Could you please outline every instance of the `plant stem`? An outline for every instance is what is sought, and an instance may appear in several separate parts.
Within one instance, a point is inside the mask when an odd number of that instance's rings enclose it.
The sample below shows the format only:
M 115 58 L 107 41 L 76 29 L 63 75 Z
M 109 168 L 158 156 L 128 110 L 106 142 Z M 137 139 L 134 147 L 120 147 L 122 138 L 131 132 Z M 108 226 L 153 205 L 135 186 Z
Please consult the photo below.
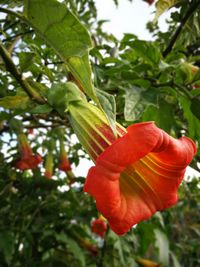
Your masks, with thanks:
M 16 67 L 9 53 L 6 49 L 2 44 L 0 41 L 0 54 L 5 64 L 7 71 L 9 71 L 28 95 L 30 98 L 41 104 L 45 103 L 45 101 L 38 92 L 35 91 L 30 85 L 23 77 L 22 75 Z
M 187 21 L 190 17 L 193 14 L 200 4 L 200 1 L 193 1 L 190 6 L 185 15 L 182 19 L 179 26 L 172 37 L 168 45 L 165 50 L 164 50 L 162 54 L 163 54 L 163 57 L 166 57 L 171 51 L 179 36 Z

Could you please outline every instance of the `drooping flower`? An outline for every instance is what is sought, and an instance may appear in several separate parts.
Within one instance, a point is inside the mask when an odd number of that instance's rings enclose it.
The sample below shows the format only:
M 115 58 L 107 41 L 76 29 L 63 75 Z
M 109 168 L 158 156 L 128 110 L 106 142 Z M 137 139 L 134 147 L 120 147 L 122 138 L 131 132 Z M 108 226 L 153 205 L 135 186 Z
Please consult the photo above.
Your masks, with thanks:
M 65 171 L 63 172 L 71 171 L 71 166 L 67 156 L 67 154 L 65 150 L 64 144 L 62 140 L 60 140 L 60 162 L 58 168 L 60 170 Z
M 106 225 L 105 219 L 101 218 L 99 218 L 94 220 L 93 219 L 91 226 L 91 228 L 92 232 L 96 234 L 102 238 L 104 238 L 107 228 L 107 223 Z
M 83 100 L 69 105 L 69 111 L 71 115 L 71 124 L 80 141 L 95 163 L 96 165 L 89 170 L 83 190 L 93 196 L 96 201 L 97 208 L 107 220 L 112 230 L 119 235 L 126 233 L 132 226 L 151 217 L 157 211 L 161 211 L 174 205 L 177 201 L 177 190 L 182 180 L 187 166 L 190 162 L 196 152 L 196 147 L 193 141 L 186 137 L 175 139 L 159 128 L 152 122 L 138 123 L 128 127 L 127 130 L 118 124 L 116 124 L 117 134 L 117 140 L 114 136 L 103 113 L 96 107 Z
M 46 157 L 45 167 L 45 171 L 44 176 L 50 179 L 51 179 L 53 172 L 53 155 L 51 151 L 49 151 Z
M 38 154 L 33 154 L 32 150 L 28 142 L 26 135 L 22 133 L 21 132 L 18 136 L 18 143 L 20 155 L 20 160 L 19 158 L 15 164 L 15 166 L 17 169 L 24 170 L 33 169 L 37 167 L 42 161 L 42 157 Z

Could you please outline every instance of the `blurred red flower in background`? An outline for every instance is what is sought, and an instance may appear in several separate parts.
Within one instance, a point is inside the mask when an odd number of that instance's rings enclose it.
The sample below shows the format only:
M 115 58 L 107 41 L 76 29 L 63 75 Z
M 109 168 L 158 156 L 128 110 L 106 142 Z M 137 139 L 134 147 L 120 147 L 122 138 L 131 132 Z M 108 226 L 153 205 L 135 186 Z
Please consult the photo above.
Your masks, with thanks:
M 38 154 L 33 154 L 32 150 L 28 142 L 26 135 L 22 133 L 21 132 L 18 136 L 18 143 L 20 155 L 20 159 L 17 160 L 15 164 L 15 167 L 18 169 L 22 170 L 33 169 L 37 167 L 42 161 L 42 157 Z
M 102 238 L 104 238 L 105 232 L 106 234 L 107 226 L 107 225 L 104 219 L 100 218 L 93 220 L 91 226 L 91 228 L 92 232 L 98 235 Z

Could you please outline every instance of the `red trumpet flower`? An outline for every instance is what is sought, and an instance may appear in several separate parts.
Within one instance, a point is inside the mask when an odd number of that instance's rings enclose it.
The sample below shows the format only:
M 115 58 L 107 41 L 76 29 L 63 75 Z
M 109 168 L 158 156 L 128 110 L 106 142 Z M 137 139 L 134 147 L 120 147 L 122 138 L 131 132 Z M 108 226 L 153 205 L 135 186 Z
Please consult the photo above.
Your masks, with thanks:
M 18 135 L 19 146 L 19 150 L 21 158 L 15 163 L 15 167 L 18 169 L 23 170 L 32 169 L 36 168 L 38 164 L 42 162 L 42 159 L 40 155 L 38 154 L 33 154 L 32 150 L 28 142 L 27 138 L 25 134 L 22 133 Z
M 128 127 L 128 132 L 122 137 L 118 139 L 110 146 L 97 158 L 96 165 L 89 170 L 84 188 L 84 190 L 92 195 L 96 200 L 96 204 L 98 209 L 108 221 L 112 229 L 118 234 L 123 234 L 129 230 L 132 226 L 143 220 L 150 218 L 156 211 L 165 209 L 170 207 L 177 202 L 177 190 L 183 177 L 186 168 L 196 152 L 195 144 L 188 137 L 183 137 L 178 140 L 171 137 L 166 133 L 157 127 L 151 122 L 139 123 Z
M 119 235 L 126 233 L 132 226 L 151 217 L 156 211 L 160 211 L 170 207 L 177 202 L 177 190 L 182 180 L 187 166 L 190 162 L 196 152 L 196 147 L 193 141 L 186 137 L 182 137 L 178 140 L 171 137 L 165 132 L 157 127 L 153 122 L 138 123 L 131 126 L 126 130 L 118 124 L 116 125 L 117 131 L 117 140 L 114 136 L 103 113 L 97 108 L 83 100 L 75 103 L 76 105 L 71 104 L 69 108 L 72 117 L 71 120 L 72 125 L 79 139 L 95 162 L 96 166 L 90 168 L 88 173 L 84 187 L 84 191 L 87 192 L 95 198 L 97 208 L 107 220 L 112 230 Z
M 92 232 L 98 235 L 102 238 L 104 238 L 105 232 L 106 234 L 107 226 L 107 225 L 104 219 L 100 218 L 93 220 L 92 223 L 91 228 Z

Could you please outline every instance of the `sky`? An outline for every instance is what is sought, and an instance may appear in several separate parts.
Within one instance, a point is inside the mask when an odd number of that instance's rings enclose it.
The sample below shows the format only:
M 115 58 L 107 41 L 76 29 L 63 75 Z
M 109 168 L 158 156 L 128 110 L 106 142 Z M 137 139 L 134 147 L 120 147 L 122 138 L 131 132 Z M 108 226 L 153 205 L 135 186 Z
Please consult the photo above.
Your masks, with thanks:
M 153 20 L 154 16 L 155 9 L 155 5 L 151 5 L 151 6 L 147 3 L 141 0 L 133 0 L 133 2 L 126 0 L 119 0 L 119 7 L 116 7 L 113 0 L 95 0 L 98 12 L 98 19 L 106 19 L 111 21 L 104 25 L 104 29 L 108 32 L 113 33 L 118 39 L 122 39 L 123 33 L 132 33 L 138 36 L 139 39 L 148 40 L 153 39 L 149 33 L 146 28 L 146 23 Z M 165 21 L 169 16 L 169 12 L 164 13 L 159 19 L 159 25 L 162 31 L 167 31 L 167 25 Z

